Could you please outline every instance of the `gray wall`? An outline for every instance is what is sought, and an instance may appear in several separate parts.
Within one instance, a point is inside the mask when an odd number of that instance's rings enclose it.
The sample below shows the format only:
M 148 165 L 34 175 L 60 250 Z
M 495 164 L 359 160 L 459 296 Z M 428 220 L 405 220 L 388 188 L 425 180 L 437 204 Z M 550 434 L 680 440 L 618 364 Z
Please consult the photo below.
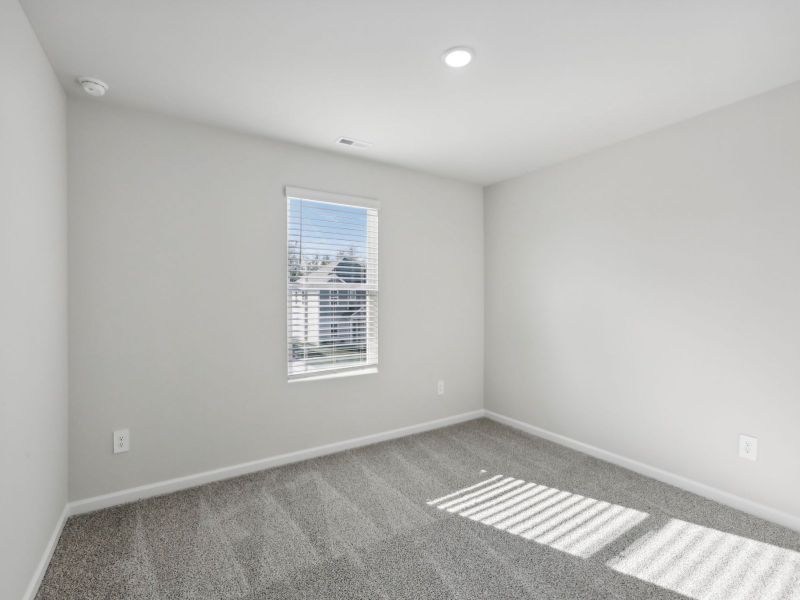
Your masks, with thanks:
M 0 5 L 0 72 L 4 84 L 0 88 L 0 483 L 0 598 L 22 598 L 65 505 L 67 492 L 67 416 L 66 273 L 66 127 L 64 94 L 17 0 L 1 0 Z
M 291 145 L 244 136 L 173 119 L 104 106 L 88 100 L 69 103 L 71 399 L 70 424 L 70 498 L 77 499 L 396 428 L 481 408 L 483 384 L 483 205 L 480 187 Z M 286 214 L 283 186 L 287 184 L 376 198 L 380 201 L 380 372 L 376 375 L 286 384 Z M 131 427 L 132 452 L 114 456 L 110 448 L 113 428 Z M 436 379 L 446 379 L 446 396 L 436 397 Z
M 800 516 L 800 145 L 800 85 L 793 85 L 486 190 L 486 408 Z M 736 457 L 739 432 L 759 437 L 759 460 L 754 463 Z

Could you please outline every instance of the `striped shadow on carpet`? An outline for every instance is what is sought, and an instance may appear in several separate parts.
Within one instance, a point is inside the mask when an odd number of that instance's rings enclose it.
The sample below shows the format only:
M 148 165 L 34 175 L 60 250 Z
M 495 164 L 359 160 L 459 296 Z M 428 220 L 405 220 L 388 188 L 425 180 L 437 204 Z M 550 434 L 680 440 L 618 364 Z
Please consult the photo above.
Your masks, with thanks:
M 568 553 L 583 558 L 587 558 L 619 537 L 648 517 L 646 513 L 610 503 L 509 477 L 498 475 L 480 483 L 432 501 L 427 504 L 521 537 Z
M 614 570 L 697 600 L 773 600 L 800 599 L 800 553 L 676 519 L 670 519 L 662 528 L 648 532 L 606 563 Z M 589 558 L 648 518 L 648 513 L 503 475 L 496 475 L 428 502 L 430 506 L 581 558 Z

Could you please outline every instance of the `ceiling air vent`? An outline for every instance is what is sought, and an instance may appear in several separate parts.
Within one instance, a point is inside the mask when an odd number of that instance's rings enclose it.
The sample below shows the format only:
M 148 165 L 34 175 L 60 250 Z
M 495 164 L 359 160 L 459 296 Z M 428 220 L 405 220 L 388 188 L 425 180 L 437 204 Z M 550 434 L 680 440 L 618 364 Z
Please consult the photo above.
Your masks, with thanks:
M 337 140 L 337 144 L 348 147 L 362 149 L 370 148 L 373 145 L 370 143 L 345 137 L 341 137 Z

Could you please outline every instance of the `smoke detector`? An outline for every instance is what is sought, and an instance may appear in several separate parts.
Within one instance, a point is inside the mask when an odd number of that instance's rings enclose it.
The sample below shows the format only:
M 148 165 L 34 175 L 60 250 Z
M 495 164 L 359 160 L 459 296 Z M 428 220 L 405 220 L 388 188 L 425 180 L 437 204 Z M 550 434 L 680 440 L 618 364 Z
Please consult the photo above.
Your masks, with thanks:
M 101 97 L 105 95 L 109 87 L 106 83 L 96 78 L 84 77 L 78 78 L 78 82 L 87 94 L 94 97 Z
M 341 137 L 335 142 L 340 145 L 352 148 L 365 149 L 369 148 L 373 145 L 371 143 L 350 138 L 345 137 Z

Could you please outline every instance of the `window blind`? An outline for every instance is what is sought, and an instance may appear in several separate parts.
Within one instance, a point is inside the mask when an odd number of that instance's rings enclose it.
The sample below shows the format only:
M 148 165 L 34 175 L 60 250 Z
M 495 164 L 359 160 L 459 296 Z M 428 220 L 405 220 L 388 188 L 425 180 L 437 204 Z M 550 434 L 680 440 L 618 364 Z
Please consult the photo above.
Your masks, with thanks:
M 287 187 L 287 255 L 288 259 L 287 312 L 287 361 L 289 379 L 362 368 L 378 364 L 378 205 L 373 201 Z

